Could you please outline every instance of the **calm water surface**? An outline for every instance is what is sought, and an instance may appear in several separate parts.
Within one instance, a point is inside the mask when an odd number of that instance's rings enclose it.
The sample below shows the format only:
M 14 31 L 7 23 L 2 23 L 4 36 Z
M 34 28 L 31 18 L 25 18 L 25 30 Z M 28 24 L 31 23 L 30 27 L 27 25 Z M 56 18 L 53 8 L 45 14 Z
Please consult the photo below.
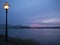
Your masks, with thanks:
M 39 42 L 43 44 L 51 43 L 55 43 L 57 45 L 57 44 L 60 45 L 60 29 L 9 29 L 8 32 L 8 36 L 13 37 L 15 37 L 25 39 L 32 39 L 37 41 L 41 41 Z M 4 34 L 5 33 L 4 29 L 0 29 L 0 34 Z

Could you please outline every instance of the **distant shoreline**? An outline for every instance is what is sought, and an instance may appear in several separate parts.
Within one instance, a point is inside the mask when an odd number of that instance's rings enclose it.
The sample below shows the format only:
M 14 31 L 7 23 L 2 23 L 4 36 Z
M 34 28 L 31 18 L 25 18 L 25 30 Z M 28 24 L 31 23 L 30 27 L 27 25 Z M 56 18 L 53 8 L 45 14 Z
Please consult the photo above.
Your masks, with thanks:
M 7 27 L 10 29 L 60 29 L 60 27 Z M 5 29 L 5 27 L 0 27 L 0 29 Z
M 11 29 L 60 29 L 60 26 L 50 27 L 32 27 L 28 26 L 16 25 L 8 25 L 8 28 Z M 1 24 L 3 25 L 0 25 L 0 29 L 5 29 L 5 24 Z

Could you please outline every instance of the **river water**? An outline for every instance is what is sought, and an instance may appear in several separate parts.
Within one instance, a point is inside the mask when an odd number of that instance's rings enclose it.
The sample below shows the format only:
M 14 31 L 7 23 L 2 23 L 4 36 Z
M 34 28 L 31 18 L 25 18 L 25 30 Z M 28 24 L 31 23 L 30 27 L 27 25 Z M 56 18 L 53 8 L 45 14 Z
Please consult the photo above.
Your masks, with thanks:
M 9 37 L 13 37 L 25 39 L 30 39 L 38 41 L 43 45 L 48 44 L 46 43 L 51 43 L 49 44 L 54 43 L 56 45 L 60 45 L 60 29 L 9 29 L 8 31 L 8 35 Z M 0 29 L 0 34 L 5 34 L 5 29 Z

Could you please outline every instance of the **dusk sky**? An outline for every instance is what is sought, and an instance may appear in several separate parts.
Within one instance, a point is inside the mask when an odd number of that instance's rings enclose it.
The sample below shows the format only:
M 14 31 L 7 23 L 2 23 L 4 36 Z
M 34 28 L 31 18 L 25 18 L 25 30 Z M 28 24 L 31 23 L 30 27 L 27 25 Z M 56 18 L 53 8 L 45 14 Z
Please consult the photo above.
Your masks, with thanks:
M 5 16 L 5 11 L 3 7 L 4 3 L 7 1 L 9 3 L 10 7 L 8 11 L 8 24 L 15 25 L 22 25 L 35 26 L 60 26 L 60 0 L 0 0 L 0 24 L 5 24 L 5 18 L 6 14 Z

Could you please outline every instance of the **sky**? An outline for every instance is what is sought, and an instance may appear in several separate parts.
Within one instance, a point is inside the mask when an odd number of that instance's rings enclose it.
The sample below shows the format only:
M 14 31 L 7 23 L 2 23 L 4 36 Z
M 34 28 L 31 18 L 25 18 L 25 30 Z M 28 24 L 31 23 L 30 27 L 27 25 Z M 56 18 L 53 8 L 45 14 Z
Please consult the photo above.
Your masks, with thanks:
M 32 26 L 36 27 L 34 26 L 60 26 L 60 0 L 0 0 L 0 24 L 5 24 L 5 15 L 6 17 L 5 12 L 5 8 L 4 10 L 3 6 L 6 1 L 9 3 L 10 7 L 8 10 L 8 24 L 15 25 L 21 25 Z

